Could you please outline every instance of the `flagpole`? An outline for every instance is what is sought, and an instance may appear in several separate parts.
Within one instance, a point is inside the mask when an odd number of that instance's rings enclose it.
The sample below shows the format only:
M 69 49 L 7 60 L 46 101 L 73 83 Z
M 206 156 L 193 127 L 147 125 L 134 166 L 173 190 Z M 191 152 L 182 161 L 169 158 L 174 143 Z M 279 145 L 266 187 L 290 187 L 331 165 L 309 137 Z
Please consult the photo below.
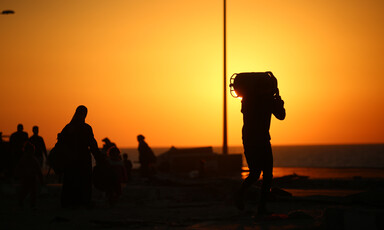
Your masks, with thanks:
M 223 40 L 224 46 L 224 70 L 223 68 L 224 76 L 224 103 L 223 107 L 224 111 L 223 110 L 224 115 L 223 120 L 223 150 L 222 150 L 224 155 L 227 155 L 228 153 L 227 131 L 227 86 L 226 81 L 227 83 L 226 77 L 227 73 L 226 62 L 226 51 L 227 53 L 226 46 L 226 0 L 224 0 L 224 29 L 223 27 L 224 35 L 224 42 Z

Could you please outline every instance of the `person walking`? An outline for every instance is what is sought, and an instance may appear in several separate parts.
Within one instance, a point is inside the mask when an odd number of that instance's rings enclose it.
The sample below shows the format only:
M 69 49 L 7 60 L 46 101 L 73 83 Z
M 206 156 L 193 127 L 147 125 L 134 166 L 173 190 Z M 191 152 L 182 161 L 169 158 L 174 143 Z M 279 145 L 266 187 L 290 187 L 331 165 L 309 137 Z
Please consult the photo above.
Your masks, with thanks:
M 64 208 L 91 207 L 92 180 L 92 165 L 91 152 L 97 163 L 102 160 L 100 151 L 98 147 L 97 142 L 94 137 L 93 130 L 89 124 L 85 123 L 85 119 L 88 111 L 86 107 L 80 104 L 77 108 L 69 124 L 66 125 L 60 133 L 58 141 L 67 146 L 69 156 L 71 164 L 65 167 L 63 174 L 63 181 L 61 197 L 61 206 Z
M 14 173 L 15 168 L 18 164 L 23 154 L 23 149 L 24 145 L 28 140 L 28 136 L 27 132 L 23 131 L 24 129 L 23 125 L 18 123 L 17 127 L 17 131 L 11 134 L 9 141 L 10 142 L 11 154 L 11 162 L 9 162 L 10 166 L 10 170 L 9 171 L 10 175 L 8 176 L 12 177 Z
M 284 106 L 284 102 L 280 97 L 276 79 L 271 72 L 267 72 L 263 76 L 248 76 L 240 85 L 236 86 L 241 89 L 242 103 L 241 111 L 243 115 L 243 120 L 242 137 L 245 157 L 249 168 L 249 175 L 243 182 L 240 189 L 237 194 L 235 202 L 240 211 L 244 209 L 244 194 L 247 189 L 259 179 L 261 172 L 263 172 L 263 180 L 258 207 L 258 215 L 268 214 L 266 206 L 267 197 L 271 187 L 273 172 L 273 161 L 272 150 L 270 141 L 271 137 L 269 132 L 272 113 L 278 120 L 284 120 L 286 115 Z M 253 85 L 250 77 L 257 77 L 257 84 Z
M 30 142 L 25 142 L 23 149 L 23 154 L 21 158 L 16 167 L 16 175 L 20 182 L 19 200 L 19 204 L 22 208 L 27 195 L 30 195 L 30 204 L 31 208 L 35 208 L 36 206 L 38 190 L 39 186 L 43 183 L 43 177 L 38 160 L 35 156 L 35 146 Z
M 157 160 L 152 150 L 149 146 L 145 141 L 145 137 L 142 135 L 138 135 L 137 138 L 139 144 L 138 147 L 140 167 L 141 175 L 149 178 L 153 176 L 156 172 L 155 168 L 156 160 Z
M 35 147 L 35 156 L 39 163 L 41 168 L 43 166 L 44 158 L 44 156 L 46 160 L 48 158 L 46 146 L 44 140 L 41 136 L 37 135 L 39 134 L 39 127 L 37 126 L 33 126 L 32 131 L 33 131 L 33 135 L 29 138 L 29 140 Z

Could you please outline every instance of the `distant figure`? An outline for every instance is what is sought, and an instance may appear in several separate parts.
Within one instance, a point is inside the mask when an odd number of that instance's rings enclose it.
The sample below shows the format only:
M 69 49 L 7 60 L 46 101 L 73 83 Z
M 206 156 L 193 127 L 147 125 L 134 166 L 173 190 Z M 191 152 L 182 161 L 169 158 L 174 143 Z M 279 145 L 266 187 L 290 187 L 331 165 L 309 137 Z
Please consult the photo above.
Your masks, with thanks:
M 44 140 L 41 136 L 38 135 L 39 131 L 39 130 L 38 126 L 33 126 L 32 132 L 33 130 L 33 134 L 29 139 L 29 140 L 35 147 L 35 155 L 37 159 L 40 164 L 40 168 L 41 167 L 43 166 L 44 158 L 44 156 L 46 160 L 48 158 L 47 153 L 46 146 Z
M 102 161 L 100 150 L 98 148 L 91 126 L 84 122 L 87 115 L 87 108 L 82 105 L 77 107 L 76 111 L 70 123 L 66 125 L 60 134 L 59 141 L 65 144 L 72 151 L 67 153 L 72 156 L 72 165 L 64 170 L 63 175 L 63 183 L 61 197 L 61 204 L 63 208 L 72 207 L 89 207 L 91 204 L 92 182 L 92 168 L 91 153 L 92 153 L 97 163 Z
M 129 154 L 125 153 L 123 155 L 123 163 L 125 167 L 127 175 L 127 180 L 125 181 L 130 181 L 132 176 L 131 177 L 133 165 L 131 161 L 131 160 L 128 159 L 128 155 Z
M 245 91 L 238 90 L 242 93 L 242 106 L 241 111 L 243 114 L 243 123 L 242 135 L 244 152 L 249 168 L 249 175 L 244 181 L 236 198 L 236 203 L 239 209 L 244 209 L 243 197 L 246 190 L 259 179 L 261 172 L 263 172 L 263 181 L 261 191 L 260 200 L 258 206 L 258 214 L 262 215 L 267 213 L 266 204 L 267 196 L 270 190 L 273 174 L 273 159 L 269 133 L 271 117 L 272 113 L 278 120 L 283 120 L 286 115 L 284 107 L 284 102 L 281 98 L 277 86 L 277 81 L 271 72 L 265 72 L 269 74 L 263 78 L 259 78 L 256 85 L 252 85 L 252 82 L 247 83 L 247 77 L 243 83 Z M 241 84 L 237 87 L 241 89 Z
M 150 177 L 154 175 L 155 173 L 156 156 L 154 154 L 152 150 L 144 140 L 146 138 L 142 135 L 137 135 L 137 139 L 139 143 L 138 147 L 139 157 L 139 161 L 141 165 L 140 169 L 142 176 L 146 177 Z
M 121 183 L 125 182 L 127 179 L 127 175 L 125 167 L 122 160 L 121 161 L 120 150 L 115 146 L 113 146 L 108 150 L 109 162 L 115 173 L 117 180 L 117 184 L 116 182 L 115 186 L 107 195 L 109 198 L 110 204 L 114 204 L 120 196 L 122 192 L 121 185 Z
M 23 131 L 23 126 L 22 124 L 18 124 L 17 129 L 17 131 L 13 133 L 10 137 L 10 143 L 12 158 L 12 162 L 10 162 L 11 166 L 11 173 L 16 165 L 17 165 L 23 153 L 23 147 L 26 141 L 27 143 L 28 139 L 28 135 L 27 133 Z
M 43 176 L 40 167 L 39 163 L 35 156 L 35 148 L 33 144 L 29 142 L 25 142 L 23 150 L 23 154 L 16 168 L 16 176 L 19 178 L 21 186 L 20 185 L 19 202 L 20 206 L 23 206 L 24 201 L 27 195 L 30 195 L 30 204 L 33 209 L 36 205 L 36 203 L 38 188 L 39 184 L 43 183 Z
M 112 142 L 111 142 L 109 138 L 105 138 L 102 140 L 104 143 L 101 151 L 104 156 L 107 156 L 107 153 L 108 149 L 109 149 L 114 146 L 116 147 L 116 144 Z

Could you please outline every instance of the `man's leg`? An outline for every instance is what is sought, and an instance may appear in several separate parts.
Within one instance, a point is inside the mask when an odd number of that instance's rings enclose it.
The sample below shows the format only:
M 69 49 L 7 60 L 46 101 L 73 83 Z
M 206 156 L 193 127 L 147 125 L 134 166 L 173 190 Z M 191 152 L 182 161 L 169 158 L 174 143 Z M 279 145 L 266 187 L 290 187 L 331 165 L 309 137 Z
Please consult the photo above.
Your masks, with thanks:
M 266 205 L 271 186 L 272 182 L 273 174 L 273 162 L 272 151 L 270 143 L 266 143 L 265 148 L 265 155 L 263 171 L 263 182 L 262 184 L 260 198 L 258 208 L 258 213 L 259 215 L 266 214 L 267 212 Z
M 260 176 L 261 172 L 260 170 L 257 171 L 251 170 L 248 176 L 243 182 L 240 188 L 235 197 L 235 201 L 236 205 L 239 210 L 244 210 L 245 207 L 244 202 L 244 195 L 247 190 L 255 183 L 256 183 Z

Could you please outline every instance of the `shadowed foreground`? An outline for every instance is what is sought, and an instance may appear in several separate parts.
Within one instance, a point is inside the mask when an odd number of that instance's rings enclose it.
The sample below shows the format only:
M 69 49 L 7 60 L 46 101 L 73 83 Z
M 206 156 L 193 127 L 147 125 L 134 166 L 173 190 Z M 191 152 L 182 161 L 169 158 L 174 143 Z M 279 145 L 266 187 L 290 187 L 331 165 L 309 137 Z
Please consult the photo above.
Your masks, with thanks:
M 188 179 L 171 177 L 167 175 L 159 175 L 156 179 L 150 182 L 137 178 L 125 187 L 121 199 L 112 207 L 108 204 L 105 194 L 94 189 L 93 195 L 94 205 L 93 209 L 60 209 L 60 184 L 52 184 L 42 187 L 38 201 L 38 207 L 34 210 L 27 207 L 21 208 L 17 206 L 17 185 L 1 184 L 0 218 L 1 226 L 5 229 L 148 229 L 383 229 L 384 215 L 383 180 L 375 180 L 363 179 L 359 181 L 347 180 L 343 181 L 327 180 L 309 180 L 305 178 L 290 176 L 283 178 L 277 178 L 274 184 L 293 192 L 293 196 L 283 190 L 276 190 L 270 198 L 267 208 L 279 214 L 261 217 L 254 217 L 259 189 L 256 185 L 248 192 L 246 210 L 241 212 L 236 209 L 231 197 L 240 185 L 240 179 L 223 178 Z M 332 189 L 338 189 L 342 191 L 346 189 L 362 190 L 372 189 L 368 191 L 344 196 L 348 193 L 333 193 L 338 196 L 313 195 L 313 191 L 322 191 L 326 188 L 332 195 Z

